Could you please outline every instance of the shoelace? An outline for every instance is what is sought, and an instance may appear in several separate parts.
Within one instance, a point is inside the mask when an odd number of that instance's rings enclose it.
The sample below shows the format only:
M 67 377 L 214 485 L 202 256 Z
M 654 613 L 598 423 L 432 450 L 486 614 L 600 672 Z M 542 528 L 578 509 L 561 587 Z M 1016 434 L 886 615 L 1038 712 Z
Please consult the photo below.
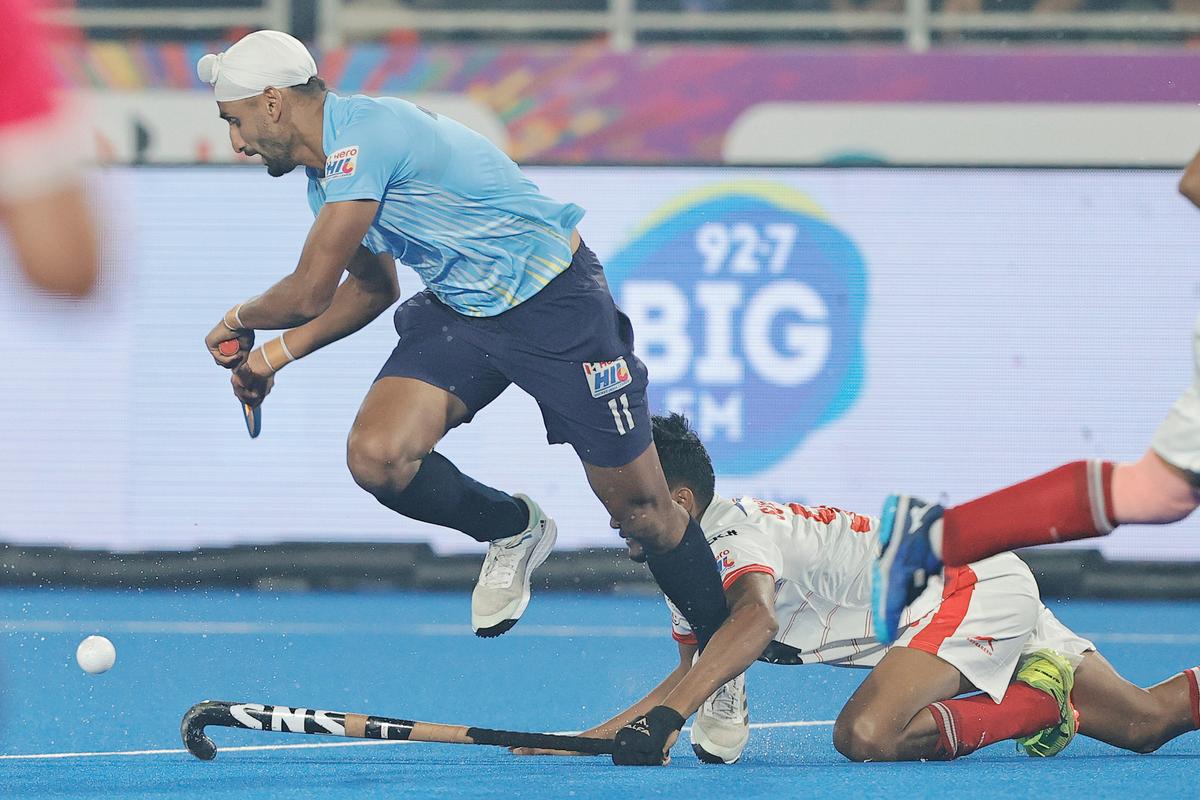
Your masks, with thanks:
M 512 585 L 519 563 L 525 554 L 525 548 L 508 549 L 493 545 L 489 550 L 479 584 L 487 588 L 506 588 Z
M 713 716 L 726 719 L 740 719 L 741 713 L 741 693 L 730 688 L 731 684 L 723 685 L 712 698 L 711 705 Z

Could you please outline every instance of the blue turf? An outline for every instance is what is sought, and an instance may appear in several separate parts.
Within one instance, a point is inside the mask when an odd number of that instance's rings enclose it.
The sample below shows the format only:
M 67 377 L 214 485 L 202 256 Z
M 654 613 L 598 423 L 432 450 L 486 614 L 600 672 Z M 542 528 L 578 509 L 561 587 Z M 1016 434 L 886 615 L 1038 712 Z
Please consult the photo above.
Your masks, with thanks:
M 564 730 L 589 726 L 636 698 L 671 669 L 675 655 L 661 603 L 652 597 L 536 596 L 522 625 L 498 640 L 477 640 L 468 631 L 469 598 L 464 594 L 270 594 L 222 592 L 129 592 L 8 590 L 0 593 L 0 619 L 23 627 L 0 636 L 0 752 L 29 753 L 178 748 L 178 720 L 189 705 L 203 699 L 248 700 L 494 727 Z M 701 766 L 681 742 L 668 769 L 614 769 L 606 758 L 515 758 L 494 748 L 415 745 L 220 753 L 212 764 L 181 754 L 0 762 L 0 795 L 8 797 L 248 797 L 295 796 L 528 798 L 658 796 L 936 796 L 959 790 L 971 797 L 1088 794 L 1094 796 L 1196 796 L 1200 733 L 1182 737 L 1151 756 L 1134 756 L 1080 737 L 1061 757 L 1042 761 L 1025 758 L 1004 743 L 951 764 L 855 765 L 833 751 L 829 726 L 755 730 L 743 763 L 732 767 Z M 1061 619 L 1081 633 L 1174 634 L 1178 639 L 1136 644 L 1102 639 L 1100 649 L 1129 679 L 1147 685 L 1200 662 L 1197 604 L 1075 602 L 1055 607 Z M 831 720 L 863 675 L 851 669 L 755 666 L 749 678 L 753 721 Z M 108 634 L 119 650 L 116 668 L 104 676 L 86 676 L 74 665 L 74 647 L 84 634 Z M 186 621 L 292 625 L 288 632 L 212 633 L 121 632 L 119 622 L 155 626 Z M 317 737 L 210 729 L 218 746 L 315 742 Z M 574 635 L 552 626 L 586 626 L 590 635 Z M 602 634 L 621 625 L 621 636 Z

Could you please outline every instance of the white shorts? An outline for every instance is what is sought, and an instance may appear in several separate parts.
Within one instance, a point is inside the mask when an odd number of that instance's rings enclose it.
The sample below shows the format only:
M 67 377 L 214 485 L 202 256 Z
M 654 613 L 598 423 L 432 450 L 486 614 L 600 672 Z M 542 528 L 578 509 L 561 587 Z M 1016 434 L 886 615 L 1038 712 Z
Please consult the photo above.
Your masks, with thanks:
M 895 644 L 931 653 L 951 664 L 976 687 L 997 702 L 1001 701 L 1023 655 L 1045 648 L 1055 649 L 1076 665 L 1086 652 L 1096 649 L 1091 642 L 1076 635 L 1059 622 L 1041 602 L 1036 581 L 1026 565 L 1017 556 L 1005 553 L 960 568 L 947 568 L 944 581 L 940 576 L 930 581 L 925 591 L 906 612 L 902 622 L 907 625 Z
M 1166 419 L 1162 422 L 1155 435 L 1151 446 L 1165 461 L 1188 472 L 1200 474 L 1200 317 L 1198 315 L 1194 329 L 1193 348 L 1194 362 L 1193 383 L 1171 408 Z

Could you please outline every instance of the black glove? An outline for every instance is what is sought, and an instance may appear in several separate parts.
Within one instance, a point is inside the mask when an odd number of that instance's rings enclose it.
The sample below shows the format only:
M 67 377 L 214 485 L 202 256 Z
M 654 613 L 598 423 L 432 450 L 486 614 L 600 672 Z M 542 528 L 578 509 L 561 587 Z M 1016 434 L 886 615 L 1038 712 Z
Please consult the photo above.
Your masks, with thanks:
M 680 731 L 686 719 L 675 710 L 665 706 L 657 706 L 619 730 L 614 739 L 615 745 L 612 758 L 615 765 L 661 766 L 667 762 L 665 752 L 669 738 Z

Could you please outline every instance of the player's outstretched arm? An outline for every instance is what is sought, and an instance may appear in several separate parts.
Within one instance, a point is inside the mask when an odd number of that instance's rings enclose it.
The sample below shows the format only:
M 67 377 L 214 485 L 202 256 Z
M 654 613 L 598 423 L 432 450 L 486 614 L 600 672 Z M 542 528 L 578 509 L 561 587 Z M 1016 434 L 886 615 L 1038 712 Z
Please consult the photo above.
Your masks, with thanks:
M 730 615 L 713 636 L 695 664 L 660 703 L 622 727 L 614 737 L 613 762 L 619 765 L 664 765 L 669 763 L 669 752 L 686 720 L 721 686 L 742 673 L 760 656 L 777 632 L 778 626 L 774 611 L 775 589 L 773 573 L 749 571 L 725 589 Z
M 679 643 L 679 664 L 655 687 L 646 696 L 608 720 L 580 733 L 581 737 L 602 738 L 612 738 L 619 729 L 656 706 L 662 704 L 668 695 L 691 669 L 697 645 Z M 578 753 L 527 748 L 513 748 L 512 752 L 517 755 L 583 755 Z
M 779 629 L 775 613 L 775 582 L 772 574 L 761 572 L 749 572 L 736 580 L 725 590 L 730 609 L 730 616 L 717 631 L 694 665 L 670 692 L 661 704 L 673 709 L 686 719 L 692 715 L 717 689 L 742 673 L 760 657 Z
M 698 660 L 693 664 L 696 645 L 679 644 L 680 662 L 672 672 L 644 698 L 605 722 L 579 735 L 608 738 L 657 707 L 665 706 L 672 709 L 685 719 L 695 713 L 702 703 L 720 687 L 743 672 L 758 659 L 777 633 L 778 625 L 774 612 L 775 588 L 773 575 L 761 572 L 750 572 L 735 581 L 726 591 L 731 614 L 714 636 Z M 517 749 L 513 753 L 521 755 L 563 754 L 556 751 Z M 674 741 L 673 735 L 666 744 L 667 750 Z

